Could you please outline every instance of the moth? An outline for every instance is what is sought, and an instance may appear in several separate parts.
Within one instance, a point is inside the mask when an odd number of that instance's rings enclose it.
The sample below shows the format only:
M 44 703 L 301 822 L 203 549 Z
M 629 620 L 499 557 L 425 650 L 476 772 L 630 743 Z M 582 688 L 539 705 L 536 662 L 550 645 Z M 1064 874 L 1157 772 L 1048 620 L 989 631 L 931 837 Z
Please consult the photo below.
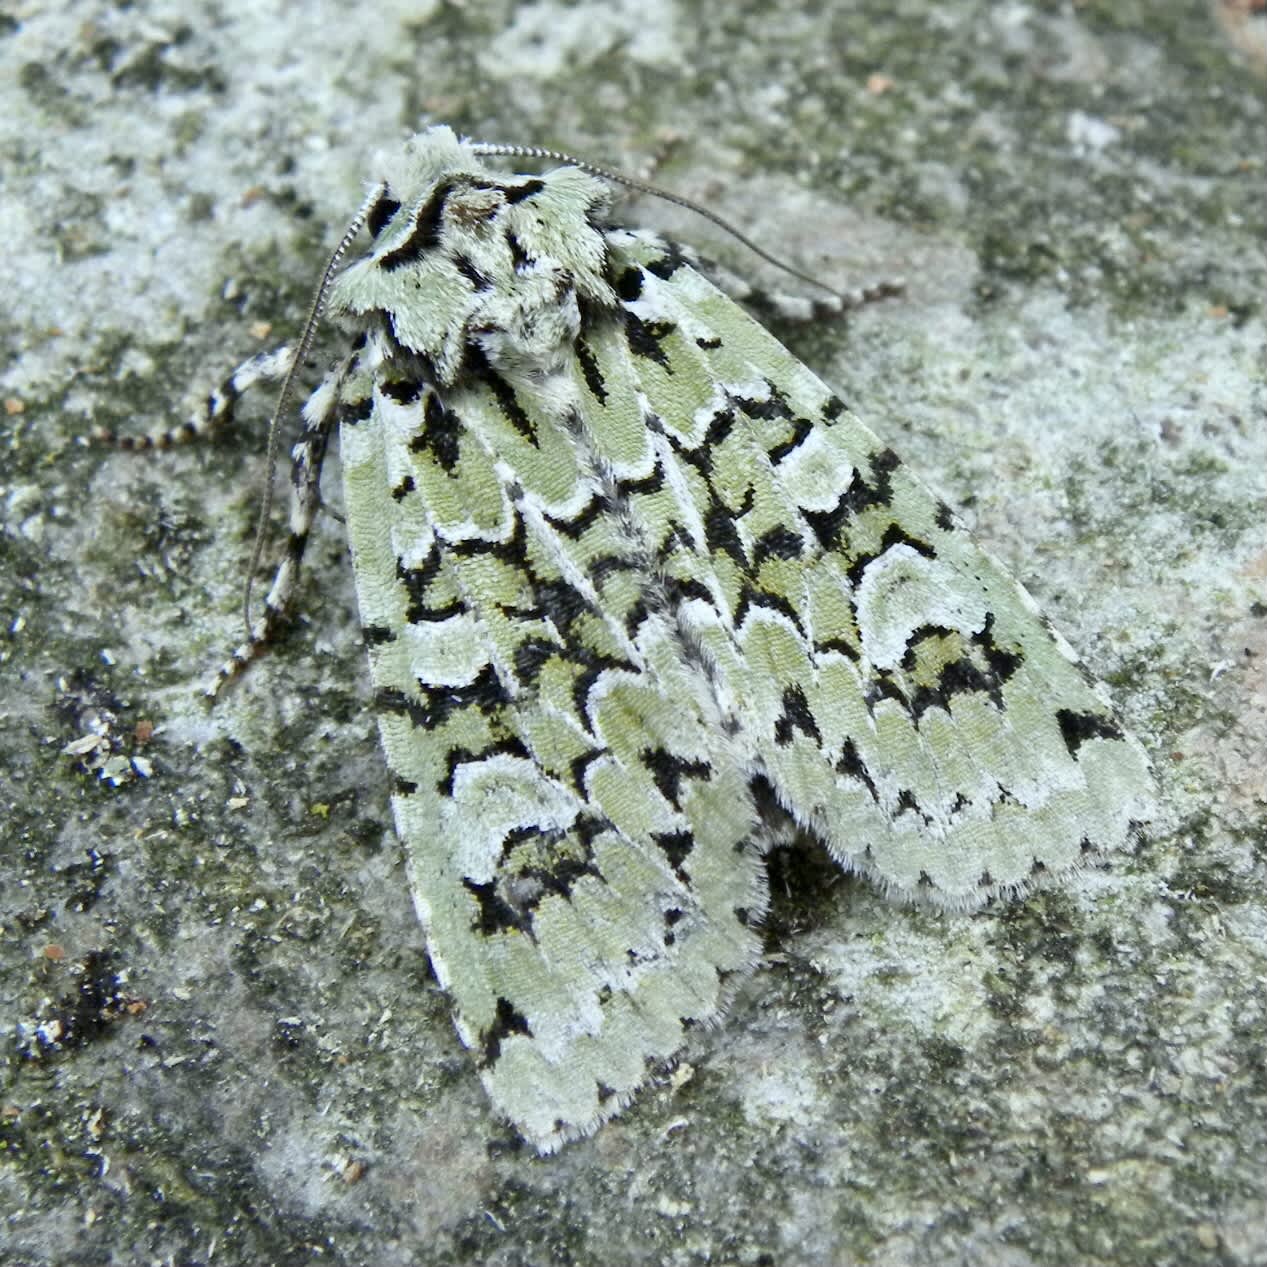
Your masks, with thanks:
M 552 153 L 475 144 L 433 126 L 383 162 L 381 179 L 330 262 L 315 304 L 350 334 L 351 346 L 306 403 L 294 463 L 290 538 L 260 626 L 224 672 L 231 675 L 284 621 L 315 512 L 327 439 L 339 430 L 346 523 L 398 833 L 432 964 L 493 1103 L 542 1154 L 593 1131 L 683 1046 L 689 1028 L 715 1023 L 760 953 L 770 843 L 801 830 L 892 898 L 964 911 L 1123 845 L 1153 804 L 1145 754 L 1031 599 L 847 406 L 669 240 L 611 222 L 612 181 L 574 161 L 534 175 L 500 171 L 491 158 Z M 250 380 L 293 372 L 309 351 L 310 331 L 298 349 L 257 360 L 211 399 L 207 419 L 222 418 Z M 343 265 L 363 227 L 370 244 Z

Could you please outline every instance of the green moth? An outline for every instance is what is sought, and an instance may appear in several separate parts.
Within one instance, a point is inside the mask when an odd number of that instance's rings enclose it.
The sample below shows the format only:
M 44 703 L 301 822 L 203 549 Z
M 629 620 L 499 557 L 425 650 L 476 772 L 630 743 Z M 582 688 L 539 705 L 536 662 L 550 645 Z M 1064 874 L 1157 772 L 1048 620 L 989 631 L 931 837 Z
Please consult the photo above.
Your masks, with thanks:
M 339 428 L 348 534 L 396 820 L 432 963 L 494 1104 L 540 1152 L 592 1132 L 683 1046 L 686 1028 L 718 1021 L 739 978 L 758 961 L 767 895 L 764 854 L 775 839 L 803 829 L 890 896 L 963 911 L 1121 845 L 1150 810 L 1153 786 L 1143 752 L 1026 594 L 838 398 L 670 242 L 608 221 L 611 181 L 575 162 L 530 176 L 496 171 L 489 158 L 535 152 L 473 144 L 435 126 L 396 153 L 332 261 L 317 301 L 354 337 L 350 351 L 307 402 L 295 463 L 290 540 L 260 628 L 225 671 L 233 673 L 284 620 L 318 497 L 328 434 Z M 222 415 L 251 378 L 288 371 L 308 350 L 253 362 L 213 398 L 207 417 Z M 334 271 L 363 226 L 373 241 L 357 259 Z

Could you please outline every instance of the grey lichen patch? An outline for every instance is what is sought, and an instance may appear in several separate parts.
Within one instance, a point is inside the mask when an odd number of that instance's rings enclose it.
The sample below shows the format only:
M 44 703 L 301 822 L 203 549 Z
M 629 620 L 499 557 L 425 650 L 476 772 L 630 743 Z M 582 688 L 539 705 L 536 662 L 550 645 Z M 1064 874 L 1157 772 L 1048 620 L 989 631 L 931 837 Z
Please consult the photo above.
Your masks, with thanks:
M 96 40 L 88 51 L 102 69 L 108 72 L 113 86 L 118 90 L 166 91 L 217 95 L 227 90 L 227 79 L 223 71 L 205 51 L 191 58 L 186 50 L 194 46 L 194 28 L 181 22 L 167 30 L 154 30 L 140 43 L 126 43 L 106 37 Z
M 1252 224 L 1262 168 L 1259 146 L 1262 112 L 1249 80 L 1230 75 L 1198 5 L 1168 10 L 1165 33 L 1150 32 L 1147 52 L 1136 26 L 1121 21 L 1108 5 L 1079 10 L 1078 18 L 1037 10 L 979 13 L 995 38 L 983 42 L 981 22 L 959 21 L 936 9 L 891 25 L 883 19 L 850 25 L 847 48 L 854 75 L 823 75 L 822 93 L 838 102 L 809 133 L 826 134 L 842 114 L 858 120 L 860 137 L 839 160 L 849 190 L 914 223 L 958 224 L 976 247 L 983 268 L 977 291 L 984 301 L 1015 284 L 1054 279 L 1077 302 L 1109 300 L 1124 311 L 1190 300 L 1253 310 L 1261 266 L 1216 268 L 1192 246 L 1211 225 Z M 1156 50 L 1176 85 L 1164 101 L 1149 101 L 1150 54 Z M 1171 159 L 1180 152 L 1207 177 L 1175 197 Z M 1035 180 L 1027 163 L 1039 147 L 1047 158 L 1043 179 Z M 915 85 L 939 84 L 937 110 Z M 857 88 L 874 71 L 883 75 L 869 95 Z M 1240 94 L 1248 110 L 1228 110 L 1227 102 Z
M 33 103 L 42 109 L 61 108 L 66 104 L 68 94 L 47 66 L 38 62 L 26 62 L 19 70 L 17 78 L 22 89 L 30 98 Z
M 1 416 L 0 767 L 6 770 L 0 972 L 21 984 L 23 1018 L 66 995 L 86 954 L 106 950 L 148 1009 L 53 1062 L 4 1063 L 0 1113 L 6 1252 L 21 1262 L 189 1260 L 366 1262 L 705 1262 L 951 1261 L 968 1244 L 981 1264 L 1256 1265 L 1267 1252 L 1261 1170 L 1267 1117 L 1260 676 L 1263 615 L 1262 415 L 1251 394 L 1261 340 L 1261 88 L 1227 52 L 1202 6 L 1104 3 L 1070 6 L 753 6 L 707 15 L 675 5 L 635 5 L 638 21 L 681 53 L 558 58 L 563 27 L 601 6 L 535 5 L 545 70 L 511 72 L 486 53 L 514 5 L 333 11 L 303 30 L 233 4 L 181 44 L 138 28 L 164 16 L 154 5 L 1 15 L 5 241 L 4 386 L 27 412 Z M 264 318 L 285 338 L 374 148 L 417 126 L 425 114 L 486 136 L 562 145 L 641 169 L 753 226 L 763 208 L 744 204 L 753 174 L 775 172 L 787 195 L 772 244 L 821 238 L 835 259 L 856 246 L 880 274 L 906 273 L 909 296 L 795 348 L 836 383 L 1043 596 L 1148 739 L 1179 812 L 1177 826 L 1077 883 L 1078 907 L 995 930 L 996 912 L 915 926 L 848 881 L 822 899 L 791 897 L 766 946 L 792 963 L 768 970 L 678 1093 L 657 1094 L 584 1150 L 540 1165 L 489 1117 L 425 966 L 390 836 L 380 760 L 356 704 L 358 664 L 337 524 L 318 563 L 344 590 L 301 600 L 308 621 L 210 721 L 194 699 L 205 672 L 232 644 L 258 452 L 252 417 L 216 447 L 110 477 L 157 515 L 170 495 L 192 573 L 164 580 L 157 545 L 105 507 L 111 480 L 65 442 L 92 415 L 140 430 L 170 422 L 253 348 L 245 326 Z M 78 733 L 58 711 L 59 679 L 87 669 L 121 702 L 120 722 L 154 721 L 155 778 L 112 789 L 76 770 L 60 749 Z M 123 332 L 158 369 L 120 394 L 93 354 Z M 160 577 L 144 618 L 154 645 L 121 644 L 116 585 L 140 602 L 137 564 Z M 1036 294 L 1054 337 L 1031 356 L 981 332 L 1018 327 Z M 227 276 L 249 279 L 249 312 L 218 301 Z M 111 76 L 150 44 L 150 70 L 117 87 Z M 185 199 L 214 188 L 213 218 L 189 223 Z M 745 1114 L 750 1078 L 783 1118 Z M 59 60 L 67 42 L 98 40 L 104 56 Z M 87 188 L 89 225 L 56 224 Z M 351 1187 L 338 1175 L 353 1150 L 369 1167 Z M 111 548 L 79 557 L 104 515 Z M 278 930 L 293 897 L 304 938 Z M 94 248 L 60 260 L 56 233 Z M 312 892 L 312 858 L 339 878 Z M 178 62 L 223 76 L 180 80 Z M 910 241 L 937 246 L 911 268 Z

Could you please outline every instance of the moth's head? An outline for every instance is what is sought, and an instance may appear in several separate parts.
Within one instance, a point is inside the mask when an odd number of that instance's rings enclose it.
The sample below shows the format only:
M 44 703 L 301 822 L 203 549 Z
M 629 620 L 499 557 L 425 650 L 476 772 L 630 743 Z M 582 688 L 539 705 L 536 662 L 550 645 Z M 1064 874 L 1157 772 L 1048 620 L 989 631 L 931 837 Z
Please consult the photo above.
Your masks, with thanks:
M 551 344 L 576 335 L 569 313 L 613 306 L 616 299 L 608 277 L 607 246 L 601 230 L 612 194 L 606 182 L 569 165 L 539 174 L 516 174 L 495 169 L 444 126 L 415 135 L 396 154 L 380 159 L 381 182 L 365 219 L 373 244 L 337 278 L 330 295 L 330 311 L 346 318 L 383 318 L 398 343 L 434 365 L 441 383 L 456 377 L 465 347 L 492 335 L 496 347 L 521 340 L 521 331 L 532 331 L 531 346 L 520 350 L 545 365 L 551 358 Z

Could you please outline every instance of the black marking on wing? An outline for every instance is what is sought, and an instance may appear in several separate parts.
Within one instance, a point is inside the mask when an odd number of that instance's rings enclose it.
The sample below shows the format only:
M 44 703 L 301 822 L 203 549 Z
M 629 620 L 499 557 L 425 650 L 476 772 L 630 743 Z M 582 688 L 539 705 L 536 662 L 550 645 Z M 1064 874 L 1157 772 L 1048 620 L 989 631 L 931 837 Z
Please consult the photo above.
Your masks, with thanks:
M 593 493 L 584 507 L 577 513 L 567 518 L 545 515 L 546 522 L 566 537 L 576 541 L 610 510 L 610 504 L 603 494 Z M 591 570 L 600 561 L 595 559 L 591 564 Z
M 472 929 L 484 936 L 489 937 L 514 929 L 532 936 L 532 915 L 530 911 L 520 909 L 505 900 L 498 892 L 495 880 L 479 884 L 464 876 L 462 883 L 476 900 L 478 913 L 472 924 Z
M 933 825 L 933 818 L 923 811 L 913 790 L 904 788 L 899 790 L 895 807 L 895 818 L 904 813 L 911 813 L 915 815 L 927 826 Z
M 695 538 L 687 528 L 676 520 L 670 519 L 665 526 L 663 537 L 656 549 L 655 560 L 657 566 L 665 565 L 679 549 L 692 550 L 695 546 Z
M 693 849 L 695 843 L 694 838 L 689 831 L 682 830 L 673 832 L 651 833 L 651 838 L 665 855 L 676 876 L 685 884 L 689 884 L 689 878 L 683 866 Z
M 478 752 L 459 747 L 452 748 L 446 755 L 446 772 L 444 778 L 437 782 L 437 788 L 444 797 L 452 797 L 454 792 L 454 779 L 459 768 L 467 764 L 484 761 L 495 756 L 507 756 L 532 760 L 526 747 L 518 737 L 512 735 L 497 740 Z
M 867 789 L 873 800 L 878 803 L 879 797 L 877 788 L 867 768 L 860 755 L 852 738 L 847 738 L 844 742 L 840 755 L 835 764 L 835 772 L 862 783 Z
M 814 719 L 804 692 L 798 684 L 791 684 L 784 689 L 782 697 L 782 711 L 775 724 L 774 737 L 776 745 L 785 747 L 792 743 L 795 731 L 799 730 L 817 745 L 821 745 L 821 734 Z
M 570 898 L 573 886 L 584 875 L 604 879 L 594 860 L 592 842 L 599 833 L 611 827 L 609 821 L 592 813 L 577 818 L 572 834 L 584 853 L 580 858 L 562 849 L 551 847 L 565 845 L 565 834 L 557 829 L 545 831 L 534 825 L 511 830 L 504 839 L 498 862 L 498 871 L 516 907 L 530 919 L 544 898 L 551 895 Z M 522 862 L 518 851 L 525 846 L 527 863 Z M 549 860 L 543 865 L 537 861 L 543 857 Z
M 526 569 L 527 535 L 523 515 L 516 510 L 511 517 L 513 526 L 511 534 L 507 539 L 492 539 L 476 536 L 447 542 L 446 546 L 458 558 L 490 555 L 521 570 Z
M 758 566 L 767 558 L 786 560 L 799 558 L 804 552 L 805 544 L 800 535 L 781 525 L 776 525 L 761 536 L 754 544 L 752 554 L 753 565 Z
M 587 567 L 587 574 L 593 582 L 596 589 L 601 592 L 608 577 L 624 572 L 637 571 L 642 567 L 639 561 L 630 557 L 613 554 L 606 554 L 595 557 Z
M 803 509 L 802 513 L 824 548 L 835 548 L 842 528 L 868 507 L 890 505 L 893 493 L 890 475 L 901 463 L 894 450 L 887 448 L 869 456 L 870 482 L 865 479 L 860 470 L 855 470 L 849 485 L 831 510 L 823 511 Z
M 1123 740 L 1123 731 L 1108 717 L 1092 712 L 1076 712 L 1072 710 L 1062 709 L 1057 712 L 1056 717 L 1064 743 L 1071 756 L 1076 757 L 1079 749 L 1085 741 L 1096 738 Z
M 817 656 L 831 652 L 839 653 L 855 664 L 859 663 L 861 658 L 859 647 L 841 638 L 830 638 L 816 641 L 812 645 Z
M 545 187 L 545 181 L 539 178 L 531 178 L 518 185 L 502 184 L 493 186 L 500 189 L 504 195 L 507 204 L 513 205 L 526 200 L 541 192 Z
M 886 699 L 893 701 L 909 714 L 912 710 L 909 699 L 899 684 L 888 670 L 874 671 L 874 675 L 869 679 L 864 695 L 864 704 L 872 713 L 876 705 Z
M 372 393 L 359 400 L 340 399 L 337 412 L 338 421 L 340 426 L 353 426 L 368 419 L 372 415 L 374 408 Z
M 618 297 L 622 302 L 629 303 L 636 301 L 640 296 L 643 288 L 645 277 L 643 271 L 639 266 L 632 264 L 624 268 L 620 274 L 615 280 L 613 287 Z
M 541 614 L 548 618 L 566 637 L 577 619 L 592 610 L 592 605 L 587 597 L 562 578 L 534 580 L 533 589 L 534 599 Z
M 600 405 L 606 402 L 608 392 L 598 362 L 587 342 L 583 338 L 577 340 L 575 346 L 577 359 L 584 380 L 589 390 Z
M 732 396 L 734 403 L 749 417 L 755 420 L 768 420 L 793 417 L 785 394 L 768 378 L 765 382 L 768 396 L 764 399 Z
M 687 445 L 674 435 L 669 438 L 675 452 L 686 462 L 698 470 L 705 479 L 710 479 L 713 470 L 715 454 L 714 450 L 723 443 L 732 432 L 736 421 L 734 408 L 728 404 L 716 410 L 710 419 L 704 435 L 697 444 Z
M 639 756 L 661 793 L 670 804 L 680 811 L 681 782 L 682 778 L 696 778 L 707 781 L 712 776 L 711 765 L 705 760 L 694 760 L 680 757 L 663 748 L 645 748 Z
M 532 1032 L 525 1017 L 515 1009 L 511 1003 L 503 997 L 497 999 L 495 1021 L 481 1033 L 478 1040 L 482 1059 L 483 1067 L 487 1068 L 497 1061 L 501 1053 L 501 1044 L 503 1040 L 515 1034 L 521 1034 L 532 1038 Z
M 988 695 L 998 708 L 1002 708 L 1002 699 L 996 683 L 969 658 L 963 657 L 944 666 L 940 672 L 935 686 L 918 686 L 909 701 L 912 715 L 918 718 L 931 707 L 938 706 L 949 712 L 952 695 L 963 693 L 982 693 Z
M 410 624 L 428 623 L 447 619 L 464 611 L 463 603 L 456 599 L 450 599 L 439 607 L 429 604 L 428 590 L 440 573 L 442 562 L 439 544 L 433 543 L 426 556 L 417 566 L 406 568 L 398 557 L 396 564 L 396 578 L 406 591 L 409 601 L 405 618 Z
M 915 669 L 917 662 L 917 648 L 921 642 L 934 638 L 952 637 L 955 632 L 947 627 L 933 624 L 925 624 L 914 629 L 908 637 L 906 648 L 901 662 L 903 669 L 909 672 Z
M 860 555 L 851 565 L 846 573 L 855 590 L 860 584 L 867 567 L 897 545 L 905 545 L 925 558 L 932 559 L 937 558 L 936 549 L 930 544 L 909 534 L 896 523 L 891 523 L 885 530 L 878 549 L 873 553 Z
M 808 419 L 796 418 L 792 420 L 792 435 L 787 439 L 769 450 L 768 455 L 773 465 L 778 465 L 794 452 L 813 432 L 813 425 Z
M 748 489 L 745 507 L 736 513 L 717 496 L 710 485 L 708 489 L 709 501 L 703 515 L 706 542 L 711 553 L 723 552 L 731 557 L 739 568 L 744 571 L 749 570 L 749 562 L 738 527 L 738 517 L 750 509 L 755 490 Z
M 403 379 L 393 379 L 381 384 L 379 389 L 383 395 L 401 405 L 407 405 L 414 402 L 421 396 L 425 385 L 417 380 Z
M 511 426 L 535 448 L 539 444 L 535 426 L 519 403 L 513 386 L 485 362 L 478 371 L 478 376 L 489 389 L 497 405 Z
M 552 895 L 570 900 L 573 887 L 582 878 L 587 876 L 603 879 L 602 874 L 590 858 L 583 859 L 568 857 L 563 857 L 555 860 L 550 867 L 526 868 L 518 874 L 536 881 L 542 886 L 540 895 L 524 902 L 525 910 L 534 911 L 544 897 Z
M 692 578 L 664 577 L 662 589 L 669 611 L 676 612 L 681 605 L 690 600 L 701 601 L 716 609 L 716 598 L 703 581 Z
M 989 612 L 986 617 L 982 630 L 972 635 L 971 640 L 976 646 L 980 647 L 992 672 L 1000 682 L 1005 682 L 1011 678 L 1024 662 L 1024 654 L 1020 649 L 1012 650 L 1001 647 L 995 642 L 993 634 L 995 619 L 994 612 Z
M 362 630 L 362 636 L 366 646 L 378 646 L 394 641 L 397 636 L 395 632 L 387 626 L 379 625 L 363 625 Z
M 443 470 L 452 475 L 460 460 L 462 435 L 465 427 L 458 415 L 445 406 L 438 393 L 431 391 L 427 395 L 423 408 L 423 426 L 409 441 L 409 451 L 416 453 L 430 452 Z
M 609 671 L 637 673 L 637 667 L 630 662 L 589 652 L 583 652 L 579 649 L 573 649 L 568 662 L 583 666 L 583 670 L 574 681 L 572 687 L 573 704 L 577 715 L 589 733 L 593 734 L 593 724 L 588 707 L 589 694 L 594 684 L 603 673 Z
M 545 665 L 561 651 L 559 644 L 545 638 L 526 638 L 514 650 L 514 667 L 517 680 L 526 686 L 535 683 Z
M 616 490 L 621 499 L 657 493 L 663 487 L 665 478 L 661 460 L 657 458 L 654 467 L 645 477 L 630 477 L 616 482 Z
M 376 693 L 375 703 L 379 710 L 407 715 L 415 726 L 428 731 L 436 729 L 455 713 L 473 707 L 486 715 L 491 715 L 509 703 L 509 698 L 492 665 L 486 665 L 471 682 L 459 686 L 447 685 L 428 687 L 419 682 L 420 700 L 413 699 L 395 688 L 383 688 Z
M 504 237 L 511 254 L 512 263 L 516 272 L 520 272 L 535 262 L 534 257 L 530 255 L 518 238 L 513 232 L 507 232 Z
M 847 408 L 846 404 L 839 396 L 832 394 L 825 402 L 822 409 L 823 419 L 830 423 L 840 416 Z
M 608 750 L 604 748 L 594 747 L 574 758 L 570 764 L 570 776 L 573 785 L 581 797 L 588 799 L 588 792 L 585 782 L 589 767 L 598 759 L 606 755 Z
M 593 812 L 580 812 L 573 824 L 573 830 L 588 851 L 593 841 L 601 834 L 613 830 L 610 820 Z
M 778 612 L 785 616 L 802 637 L 806 635 L 799 615 L 786 598 L 781 595 L 758 589 L 746 582 L 741 590 L 738 603 L 736 604 L 733 622 L 736 629 L 741 628 L 747 617 L 750 609 L 758 607 Z
M 987 618 L 984 628 L 972 635 L 969 640 L 984 664 L 966 654 L 941 668 L 936 686 L 920 686 L 912 694 L 910 704 L 913 717 L 917 719 L 929 708 L 937 706 L 949 711 L 951 697 L 957 693 L 976 692 L 985 693 L 1001 712 L 1005 707 L 1001 689 L 1025 661 L 1023 653 L 1000 647 L 995 643 L 992 631 L 994 620 L 992 612 Z M 903 668 L 909 671 L 916 666 L 916 644 L 928 638 L 953 637 L 952 631 L 940 626 L 926 625 L 912 632 L 902 663 Z
M 680 268 L 687 265 L 688 261 L 679 247 L 671 241 L 665 241 L 660 244 L 662 249 L 662 254 L 645 265 L 646 270 L 661 280 L 668 280 Z
M 632 354 L 652 361 L 660 365 L 667 373 L 672 374 L 672 367 L 667 354 L 661 345 L 662 341 L 677 328 L 670 322 L 645 322 L 635 314 L 622 308 L 626 340 Z

